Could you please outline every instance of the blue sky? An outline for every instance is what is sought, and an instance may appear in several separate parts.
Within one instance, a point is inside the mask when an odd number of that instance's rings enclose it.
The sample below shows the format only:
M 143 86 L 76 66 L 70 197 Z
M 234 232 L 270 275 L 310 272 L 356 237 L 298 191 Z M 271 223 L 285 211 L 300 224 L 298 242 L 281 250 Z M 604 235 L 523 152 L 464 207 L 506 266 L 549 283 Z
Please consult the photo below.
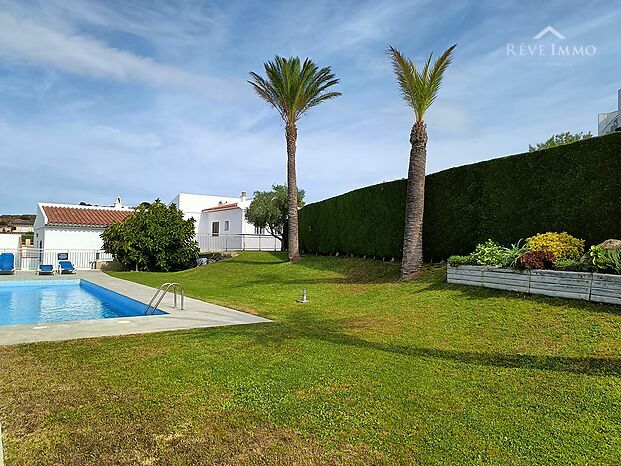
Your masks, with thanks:
M 36 201 L 110 203 L 120 194 L 128 205 L 159 197 L 168 202 L 178 191 L 227 195 L 268 189 L 272 183 L 285 181 L 285 145 L 282 125 L 275 112 L 254 95 L 247 82 L 249 70 L 262 71 L 262 63 L 275 55 L 311 57 L 321 66 L 330 65 L 339 79 L 342 96 L 311 110 L 299 123 L 298 180 L 311 202 L 362 186 L 406 176 L 412 113 L 401 101 L 385 52 L 389 43 L 419 62 L 431 51 L 440 52 L 455 42 L 458 46 L 439 96 L 426 118 L 429 128 L 428 172 L 519 152 L 559 131 L 596 131 L 597 113 L 616 109 L 616 90 L 621 87 L 621 10 L 607 1 L 595 2 L 399 1 L 288 1 L 156 2 L 45 0 L 39 1 L 0 1 L 0 213 L 34 212 Z M 558 45 L 597 51 L 569 56 L 513 55 L 507 52 L 507 44 L 536 47 Z M 550 24 L 566 39 L 549 34 L 538 40 L 533 37 Z

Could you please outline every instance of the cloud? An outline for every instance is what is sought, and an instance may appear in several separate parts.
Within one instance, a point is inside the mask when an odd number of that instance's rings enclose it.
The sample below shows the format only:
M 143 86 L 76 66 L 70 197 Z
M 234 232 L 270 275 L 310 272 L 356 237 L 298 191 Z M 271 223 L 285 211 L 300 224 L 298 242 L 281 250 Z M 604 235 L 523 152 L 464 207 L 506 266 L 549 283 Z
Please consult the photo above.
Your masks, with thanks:
M 52 68 L 84 76 L 122 81 L 134 81 L 156 86 L 174 86 L 186 88 L 218 98 L 230 91 L 230 85 L 226 81 L 203 75 L 195 74 L 178 68 L 157 62 L 153 59 L 110 47 L 101 41 L 87 36 L 58 31 L 36 23 L 19 18 L 5 12 L 0 12 L 0 55 L 15 62 Z

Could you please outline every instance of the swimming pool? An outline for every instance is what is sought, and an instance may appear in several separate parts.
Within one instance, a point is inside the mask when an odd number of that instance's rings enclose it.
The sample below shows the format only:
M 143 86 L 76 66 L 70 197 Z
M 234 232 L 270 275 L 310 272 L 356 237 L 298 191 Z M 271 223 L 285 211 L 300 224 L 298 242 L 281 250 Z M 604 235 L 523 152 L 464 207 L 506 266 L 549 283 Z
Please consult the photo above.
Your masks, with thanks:
M 85 280 L 32 280 L 0 282 L 0 326 L 5 325 L 32 324 L 38 323 L 101 319 L 144 315 L 146 305 L 140 302 Z M 157 314 L 166 314 L 158 309 Z

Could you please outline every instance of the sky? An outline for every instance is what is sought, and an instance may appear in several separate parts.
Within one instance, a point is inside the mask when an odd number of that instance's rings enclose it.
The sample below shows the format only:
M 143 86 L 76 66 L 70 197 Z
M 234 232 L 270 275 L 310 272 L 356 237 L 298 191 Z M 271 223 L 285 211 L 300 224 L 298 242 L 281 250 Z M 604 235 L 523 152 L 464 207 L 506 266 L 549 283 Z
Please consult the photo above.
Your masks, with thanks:
M 425 117 L 429 132 L 427 173 L 520 152 L 558 132 L 597 132 L 597 113 L 616 110 L 617 89 L 621 88 L 621 10 L 608 1 L 389 1 L 385 0 L 253 1 L 178 1 L 0 0 L 0 213 L 35 213 L 37 202 L 89 203 L 110 205 L 118 194 L 128 206 L 158 198 L 168 202 L 179 192 L 237 196 L 242 191 L 266 190 L 286 180 L 286 151 L 283 125 L 274 109 L 260 99 L 247 82 L 250 71 L 263 72 L 263 63 L 276 55 L 310 57 L 320 66 L 329 66 L 339 79 L 341 96 L 310 110 L 298 123 L 298 185 L 305 190 L 308 203 L 364 186 L 407 176 L 410 128 L 414 121 L 413 111 L 402 101 L 385 51 L 390 44 L 420 64 L 433 51 L 436 57 L 452 44 L 458 45 L 437 98 Z M 549 25 L 556 30 L 534 38 Z

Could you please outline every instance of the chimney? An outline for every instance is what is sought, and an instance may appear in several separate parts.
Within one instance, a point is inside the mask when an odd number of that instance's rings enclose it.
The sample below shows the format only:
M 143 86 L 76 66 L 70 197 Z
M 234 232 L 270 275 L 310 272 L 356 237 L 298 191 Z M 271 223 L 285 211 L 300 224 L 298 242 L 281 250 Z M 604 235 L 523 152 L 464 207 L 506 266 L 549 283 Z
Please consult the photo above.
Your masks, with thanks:
M 114 208 L 117 209 L 121 209 L 123 208 L 122 201 L 120 196 L 117 196 L 117 197 L 114 203 Z
M 246 200 L 247 200 L 247 193 L 246 191 L 242 191 L 241 194 L 241 200 L 242 202 Z

